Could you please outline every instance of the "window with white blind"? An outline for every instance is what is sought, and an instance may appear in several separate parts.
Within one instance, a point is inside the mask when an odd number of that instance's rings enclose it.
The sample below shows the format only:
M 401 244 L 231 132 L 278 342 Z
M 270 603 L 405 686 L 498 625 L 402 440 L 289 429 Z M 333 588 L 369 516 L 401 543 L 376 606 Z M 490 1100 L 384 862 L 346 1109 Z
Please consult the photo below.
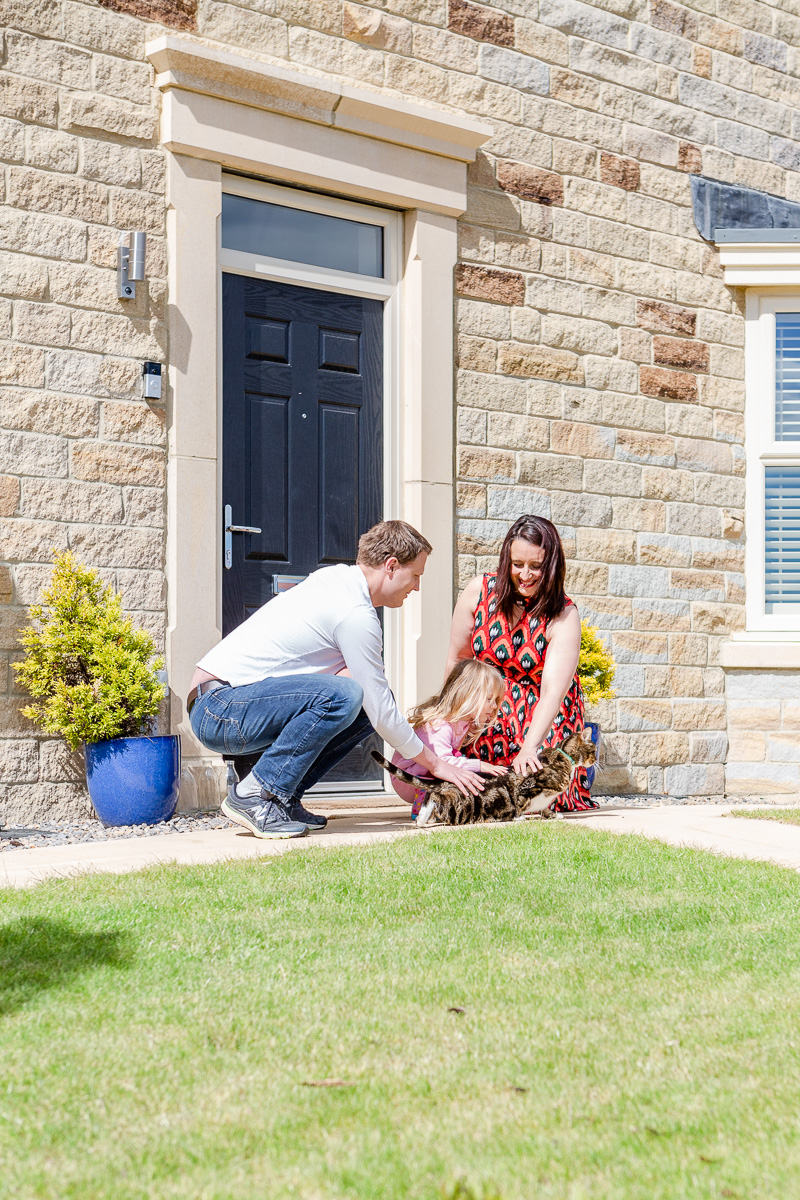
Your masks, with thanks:
M 767 614 L 800 612 L 800 466 L 778 465 L 765 465 L 765 609 Z
M 746 450 L 747 454 L 747 626 L 753 631 L 797 632 L 800 628 L 800 293 L 780 296 L 750 291 L 748 295 Z

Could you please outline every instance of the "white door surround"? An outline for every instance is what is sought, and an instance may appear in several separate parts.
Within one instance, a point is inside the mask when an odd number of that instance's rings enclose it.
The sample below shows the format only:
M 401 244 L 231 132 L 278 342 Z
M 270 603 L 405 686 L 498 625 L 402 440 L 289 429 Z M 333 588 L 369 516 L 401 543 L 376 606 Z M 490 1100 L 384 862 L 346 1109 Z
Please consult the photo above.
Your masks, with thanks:
M 404 518 L 423 531 L 434 546 L 420 596 L 412 597 L 387 629 L 387 667 L 402 708 L 439 687 L 446 649 L 453 592 L 453 269 L 457 258 L 456 219 L 466 208 L 466 165 L 492 133 L 488 126 L 465 117 L 356 88 L 247 55 L 235 54 L 189 38 L 165 35 L 146 47 L 162 96 L 162 143 L 168 152 L 169 405 L 167 549 L 168 611 L 167 660 L 173 699 L 173 728 L 183 736 L 186 756 L 204 754 L 193 737 L 182 704 L 196 660 L 220 638 L 220 495 L 219 491 L 220 267 L 219 225 L 224 168 L 402 210 L 403 242 L 394 306 L 396 352 L 387 386 L 395 398 L 386 437 L 393 460 L 386 514 Z

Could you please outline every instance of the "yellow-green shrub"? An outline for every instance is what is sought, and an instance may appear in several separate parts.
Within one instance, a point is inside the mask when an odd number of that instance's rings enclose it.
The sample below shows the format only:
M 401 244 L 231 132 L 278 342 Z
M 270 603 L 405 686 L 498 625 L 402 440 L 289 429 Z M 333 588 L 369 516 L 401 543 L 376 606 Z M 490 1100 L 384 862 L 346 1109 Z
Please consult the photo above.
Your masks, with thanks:
M 615 663 L 614 658 L 601 639 L 597 629 L 582 620 L 581 625 L 581 641 L 579 661 L 577 671 L 587 704 L 595 704 L 601 700 L 614 698 L 615 694 L 612 687 L 615 673 Z
M 62 736 L 74 751 L 82 743 L 143 734 L 157 712 L 165 690 L 155 674 L 163 666 L 150 633 L 134 629 L 130 618 L 122 616 L 122 598 L 100 579 L 96 571 L 79 564 L 72 553 L 56 554 L 51 584 L 43 590 L 41 602 L 31 608 L 32 624 L 19 636 L 26 655 L 14 667 L 18 680 L 36 701 L 22 711 L 48 733 Z

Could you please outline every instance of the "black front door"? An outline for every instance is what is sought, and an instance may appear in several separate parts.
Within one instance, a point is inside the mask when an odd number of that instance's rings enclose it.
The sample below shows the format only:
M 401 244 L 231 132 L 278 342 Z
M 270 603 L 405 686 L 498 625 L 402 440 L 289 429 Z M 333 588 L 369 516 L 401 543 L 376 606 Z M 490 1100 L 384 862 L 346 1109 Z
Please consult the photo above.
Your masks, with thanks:
M 382 518 L 383 470 L 382 402 L 382 306 L 381 302 L 229 274 L 223 274 L 223 629 L 225 635 L 273 596 L 321 566 L 355 562 L 359 535 Z M 377 777 L 361 754 L 342 763 L 335 773 L 342 781 Z

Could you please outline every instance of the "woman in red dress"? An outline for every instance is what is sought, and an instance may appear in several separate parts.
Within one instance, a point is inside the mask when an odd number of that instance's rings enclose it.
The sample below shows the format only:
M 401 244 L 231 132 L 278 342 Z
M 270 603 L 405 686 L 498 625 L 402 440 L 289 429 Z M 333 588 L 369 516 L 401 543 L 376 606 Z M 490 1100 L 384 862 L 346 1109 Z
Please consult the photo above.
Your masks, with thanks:
M 576 669 L 579 657 L 581 629 L 578 610 L 564 592 L 565 559 L 560 537 L 554 525 L 545 518 L 527 515 L 517 519 L 507 533 L 501 551 L 497 573 L 478 576 L 469 583 L 456 604 L 453 617 L 447 672 L 462 658 L 474 657 L 495 665 L 506 678 L 506 690 L 496 723 L 478 738 L 471 753 L 488 762 L 508 766 L 520 773 L 540 769 L 539 750 L 545 746 L 558 745 L 566 736 L 584 727 L 584 700 Z M 569 789 L 553 805 L 558 811 L 594 808 L 583 769 L 578 770 Z

